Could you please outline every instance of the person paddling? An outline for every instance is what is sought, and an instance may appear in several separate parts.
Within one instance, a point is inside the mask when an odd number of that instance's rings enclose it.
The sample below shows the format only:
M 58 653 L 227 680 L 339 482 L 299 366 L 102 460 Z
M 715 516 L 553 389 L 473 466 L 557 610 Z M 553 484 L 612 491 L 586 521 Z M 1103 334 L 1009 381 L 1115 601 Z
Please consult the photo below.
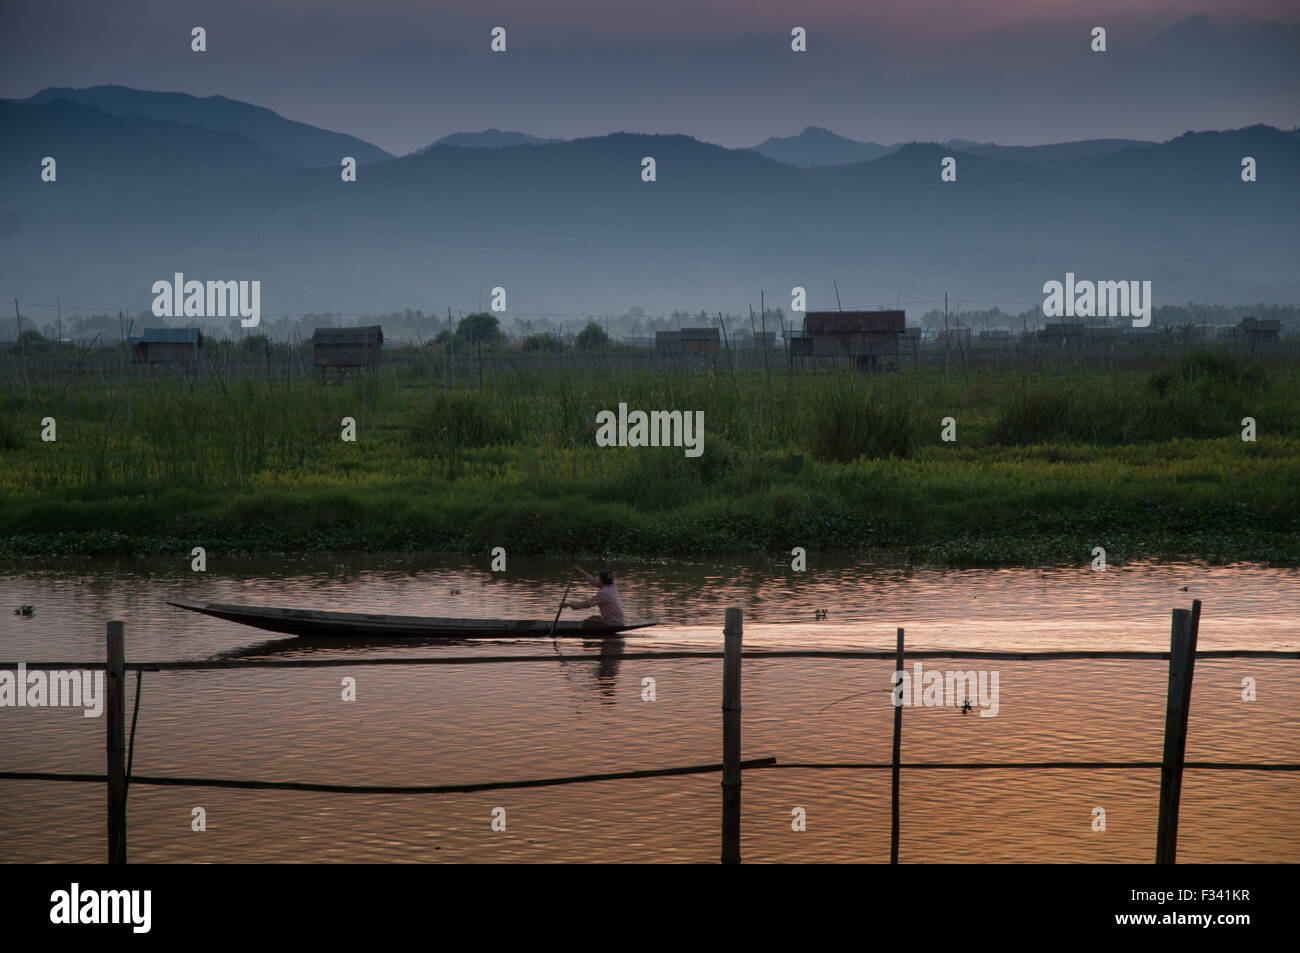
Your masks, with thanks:
M 620 598 L 614 583 L 613 574 L 608 571 L 601 571 L 598 577 L 586 572 L 579 564 L 574 564 L 573 570 L 599 589 L 591 599 L 566 603 L 566 607 L 573 609 L 581 609 L 595 607 L 599 609 L 600 615 L 588 618 L 583 624 L 594 624 L 598 623 L 622 625 L 625 620 Z

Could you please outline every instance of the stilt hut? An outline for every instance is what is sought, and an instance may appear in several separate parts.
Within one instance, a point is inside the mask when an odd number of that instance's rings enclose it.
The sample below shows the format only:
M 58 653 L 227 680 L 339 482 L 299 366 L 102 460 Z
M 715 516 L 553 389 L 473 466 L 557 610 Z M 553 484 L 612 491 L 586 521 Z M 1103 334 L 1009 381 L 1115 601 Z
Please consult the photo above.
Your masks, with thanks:
M 383 340 L 381 325 L 345 328 L 317 328 L 313 334 L 314 363 L 323 376 L 329 369 L 336 369 L 340 377 L 347 370 L 360 368 L 373 369 L 379 366 Z
M 845 360 L 857 370 L 870 371 L 897 370 L 900 350 L 900 339 L 905 329 L 905 312 L 900 310 L 887 311 L 858 311 L 808 312 L 806 316 L 806 330 L 812 340 L 811 354 L 821 363 L 826 362 L 836 365 Z
M 197 350 L 204 342 L 199 328 L 150 328 L 144 330 L 141 336 L 129 338 L 132 363 L 157 364 L 175 364 L 188 365 L 196 363 L 198 359 Z

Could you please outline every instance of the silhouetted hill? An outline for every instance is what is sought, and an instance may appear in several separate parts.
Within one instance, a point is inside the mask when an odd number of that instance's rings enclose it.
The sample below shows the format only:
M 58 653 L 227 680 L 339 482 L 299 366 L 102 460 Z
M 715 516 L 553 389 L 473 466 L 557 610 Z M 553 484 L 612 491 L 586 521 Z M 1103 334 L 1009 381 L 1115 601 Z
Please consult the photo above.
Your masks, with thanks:
M 498 148 L 521 145 L 539 145 L 559 142 L 564 140 L 549 138 L 542 138 L 518 132 L 488 129 L 480 132 L 466 132 L 454 133 L 440 138 L 417 152 L 422 152 L 437 146 L 453 146 L 465 148 Z
M 862 142 L 838 135 L 822 128 L 810 126 L 797 136 L 767 139 L 752 149 L 756 152 L 780 162 L 808 168 L 868 161 L 892 154 L 909 144 L 899 143 L 887 146 L 872 142 Z M 1121 139 L 1098 139 L 1033 146 L 1011 146 L 954 139 L 941 143 L 945 148 L 980 156 L 1023 162 L 1055 162 L 1110 155 L 1128 148 L 1153 145 L 1145 140 Z
M 0 197 L 21 204 L 99 201 L 116 196 L 150 194 L 195 183 L 214 184 L 234 181 L 239 182 L 301 169 L 299 163 L 272 155 L 242 135 L 142 117 L 122 117 L 64 99 L 38 105 L 27 101 L 0 100 L 0 126 L 6 134 L 0 141 Z M 57 180 L 52 184 L 40 181 L 41 163 L 46 155 L 56 159 Z
M 845 307 L 895 303 L 921 311 L 950 291 L 954 301 L 997 301 L 1025 307 L 1042 300 L 1042 283 L 1073 271 L 1082 278 L 1153 280 L 1156 304 L 1196 300 L 1288 302 L 1300 300 L 1300 137 L 1267 127 L 1185 135 L 1165 143 L 1054 162 L 1010 161 L 917 142 L 871 161 L 806 169 L 679 135 L 620 134 L 514 148 L 439 147 L 361 168 L 356 183 L 342 183 L 337 168 L 286 167 L 241 137 L 55 103 L 48 106 L 6 105 L 0 155 L 6 174 L 3 186 L 3 296 L 148 308 L 152 282 L 179 270 L 194 278 L 260 279 L 265 313 L 475 307 L 479 292 L 503 285 L 511 314 L 621 311 L 636 303 L 652 312 L 742 307 L 762 290 L 787 309 L 790 287 L 806 287 L 811 309 L 833 305 L 832 279 L 838 281 Z M 39 182 L 39 160 L 58 133 L 59 185 Z M 59 197 L 89 167 L 102 177 L 71 206 Z M 1240 181 L 1241 156 L 1258 159 L 1259 182 Z M 957 182 L 940 181 L 940 159 L 957 157 Z M 640 179 L 644 156 L 657 159 L 657 181 Z
M 993 143 L 970 143 L 952 139 L 946 145 L 950 148 L 961 150 L 969 154 L 1020 162 L 1057 162 L 1111 155 L 1130 148 L 1140 148 L 1155 144 L 1149 141 L 1130 139 L 1096 139 L 1032 146 L 1004 146 Z
M 198 97 L 180 93 L 148 91 L 113 85 L 79 88 L 48 88 L 34 95 L 28 102 L 45 103 L 64 98 L 120 116 L 140 116 L 183 123 L 214 130 L 238 132 L 274 155 L 294 160 L 308 166 L 339 166 L 343 156 L 352 156 L 360 163 L 371 163 L 393 158 L 392 154 L 358 138 L 287 119 L 267 108 L 220 96 Z
M 796 136 L 784 137 L 771 137 L 751 149 L 756 152 L 769 158 L 792 165 L 807 167 L 842 164 L 871 160 L 887 154 L 895 148 L 870 142 L 862 142 L 838 135 L 824 128 L 809 126 Z

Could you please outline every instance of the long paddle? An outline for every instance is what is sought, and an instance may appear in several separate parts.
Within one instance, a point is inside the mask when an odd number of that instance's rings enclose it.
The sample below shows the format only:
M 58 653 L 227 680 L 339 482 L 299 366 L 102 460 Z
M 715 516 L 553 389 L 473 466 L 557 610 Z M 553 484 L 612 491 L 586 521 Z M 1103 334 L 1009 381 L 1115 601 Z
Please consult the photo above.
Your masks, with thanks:
M 570 578 L 566 587 L 565 593 L 556 614 L 551 627 L 550 634 L 553 640 L 556 626 L 567 601 L 567 599 L 573 580 Z
M 561 662 L 561 668 L 565 676 L 567 682 L 572 686 L 572 677 L 567 667 L 567 663 L 564 656 L 559 647 L 558 642 L 554 635 L 556 626 L 563 610 L 572 585 L 573 579 L 571 576 L 566 587 L 564 598 L 562 599 L 551 628 L 551 636 L 554 651 Z

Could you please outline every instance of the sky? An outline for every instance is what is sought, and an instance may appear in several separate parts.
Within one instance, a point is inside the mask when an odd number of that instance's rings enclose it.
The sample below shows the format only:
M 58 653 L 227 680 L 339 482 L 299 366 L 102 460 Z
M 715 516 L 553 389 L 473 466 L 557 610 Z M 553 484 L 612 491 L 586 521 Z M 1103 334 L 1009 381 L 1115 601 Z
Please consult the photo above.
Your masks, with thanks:
M 359 136 L 398 155 L 453 132 L 498 128 L 563 139 L 619 131 L 684 133 L 738 148 L 818 124 L 848 137 L 885 143 L 956 138 L 1024 145 L 1104 136 L 1162 140 L 1192 129 L 1236 128 L 1261 122 L 1289 129 L 1300 124 L 1300 5 L 1291 0 L 995 0 L 813 0 L 796 6 L 779 0 L 658 0 L 633 4 L 616 0 L 509 0 L 452 2 L 308 0 L 124 0 L 6 0 L 0 11 L 0 97 L 23 98 L 47 87 L 111 84 L 247 100 L 300 121 Z M 790 30 L 797 25 L 808 30 L 808 52 L 791 52 Z M 189 49 L 193 26 L 207 29 L 207 52 Z M 507 52 L 490 52 L 490 31 L 506 28 Z M 1090 50 L 1092 29 L 1107 30 L 1107 52 Z

